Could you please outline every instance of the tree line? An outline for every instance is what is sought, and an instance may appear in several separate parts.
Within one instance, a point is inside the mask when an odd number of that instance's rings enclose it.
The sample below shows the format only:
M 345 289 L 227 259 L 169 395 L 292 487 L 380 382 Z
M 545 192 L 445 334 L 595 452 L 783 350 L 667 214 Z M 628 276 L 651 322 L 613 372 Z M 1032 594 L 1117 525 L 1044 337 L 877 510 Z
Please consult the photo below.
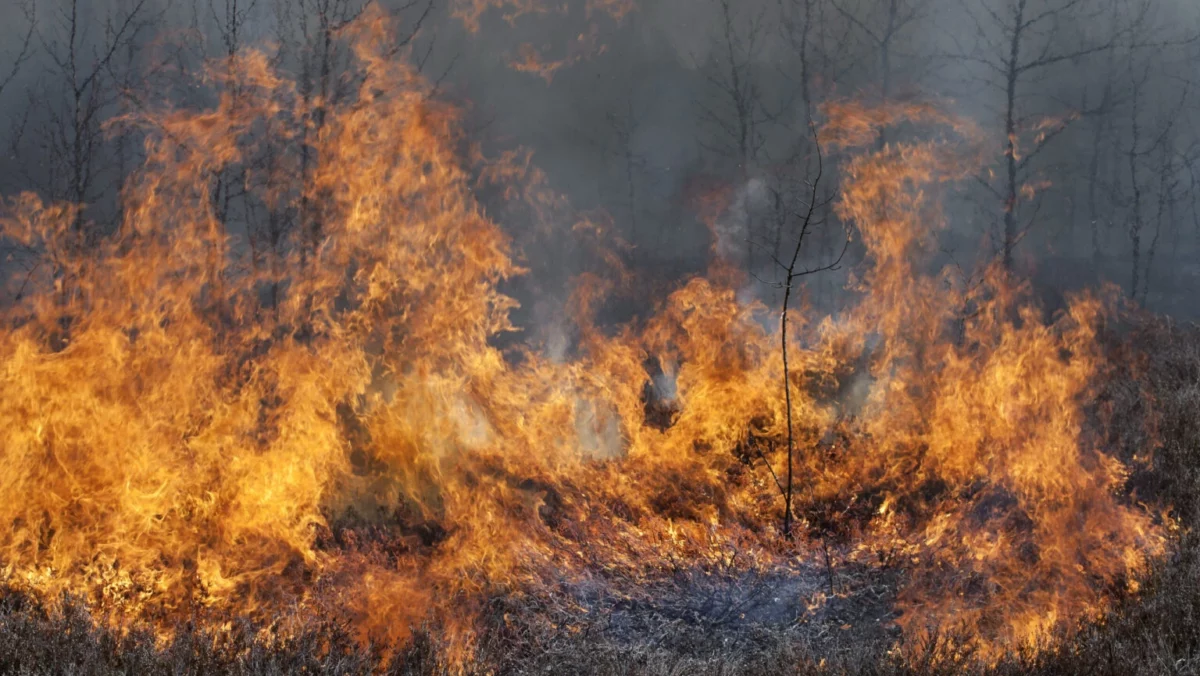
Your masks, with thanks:
M 1200 247 L 1200 132 L 1194 74 L 1200 61 L 1200 10 L 1181 0 L 647 0 L 603 23 L 583 0 L 520 15 L 525 3 L 498 0 L 478 33 L 463 27 L 463 0 L 376 0 L 401 19 L 395 54 L 414 61 L 443 95 L 464 100 L 468 135 L 497 147 L 529 146 L 555 186 L 579 207 L 607 211 L 637 264 L 670 272 L 697 267 L 708 254 L 708 223 L 699 215 L 694 193 L 710 183 L 726 190 L 725 208 L 715 224 L 720 252 L 754 274 L 760 296 L 780 302 L 794 245 L 804 233 L 805 247 L 791 273 L 839 259 L 847 238 L 830 206 L 832 194 L 811 194 L 815 136 L 825 103 L 850 96 L 881 104 L 930 99 L 977 122 L 990 156 L 982 172 L 946 206 L 954 226 L 944 237 L 944 264 L 994 260 L 1009 270 L 1057 285 L 1114 281 L 1139 303 L 1164 311 L 1194 313 L 1187 290 L 1200 273 L 1191 260 Z M 118 186 L 141 161 L 137 129 L 113 122 L 148 105 L 151 92 L 184 106 L 211 103 L 218 90 L 185 85 L 204 63 L 254 45 L 266 49 L 273 64 L 294 74 L 300 96 L 315 103 L 310 133 L 319 133 L 323 109 L 352 94 L 351 57 L 339 31 L 362 14 L 370 0 L 18 0 L 3 10 L 5 46 L 0 53 L 0 133 L 6 152 L 0 170 L 4 193 L 31 188 L 47 198 L 88 205 L 76 218 L 77 247 L 110 233 L 119 219 Z M 314 248 L 321 238 L 319 207 L 302 204 L 292 213 L 277 213 L 245 199 L 246 166 L 214 176 L 214 212 L 264 261 L 282 247 Z M 512 68 L 525 41 L 576 57 L 549 81 Z M 816 302 L 834 303 L 842 281 L 834 274 L 810 280 Z M 579 57 L 575 34 L 604 44 Z M 301 137 L 299 173 L 313 161 Z M 881 148 L 904 129 L 887 130 L 877 136 Z M 278 161 L 266 148 L 252 162 Z M 810 215 L 813 199 L 826 206 Z

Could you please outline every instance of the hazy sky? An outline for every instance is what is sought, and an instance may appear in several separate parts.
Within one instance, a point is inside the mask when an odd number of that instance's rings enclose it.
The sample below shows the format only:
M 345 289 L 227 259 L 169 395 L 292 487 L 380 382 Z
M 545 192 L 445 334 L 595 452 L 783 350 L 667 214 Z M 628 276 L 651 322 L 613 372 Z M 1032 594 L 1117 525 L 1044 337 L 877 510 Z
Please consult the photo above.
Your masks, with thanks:
M 555 186 L 583 209 L 605 207 L 621 223 L 637 222 L 637 231 L 624 233 L 662 264 L 699 265 L 706 253 L 708 234 L 684 208 L 689 183 L 701 175 L 733 176 L 739 173 L 721 151 L 726 140 L 704 111 L 730 114 L 717 82 L 729 73 L 719 0 L 639 0 L 637 10 L 618 22 L 600 12 L 587 12 L 587 0 L 568 0 L 565 11 L 529 15 L 507 23 L 496 10 L 485 16 L 479 33 L 469 34 L 443 3 L 429 16 L 415 49 L 433 46 L 426 73 L 444 77 L 444 93 L 469 105 L 473 133 L 499 147 L 529 146 Z M 1116 275 L 1123 274 L 1128 207 L 1113 197 L 1129 192 L 1129 179 L 1122 176 L 1130 129 L 1128 83 L 1134 75 L 1124 54 L 1103 60 L 1094 55 L 1068 61 L 1026 80 L 1019 102 L 1029 115 L 1067 115 L 1101 99 L 1106 82 L 1113 82 L 1117 112 L 1103 119 L 1084 116 L 1038 157 L 1046 182 L 1055 184 L 1036 213 L 1046 223 L 1031 234 L 1029 249 L 1058 256 L 1086 257 L 1091 244 L 1083 202 L 1091 152 L 1097 138 L 1109 145 L 1094 164 L 1104 180 L 1106 256 Z M 1006 9 L 1010 0 L 903 0 L 902 6 L 923 5 L 922 15 L 895 38 L 892 68 L 896 95 L 934 97 L 973 117 L 1002 144 L 1002 89 L 979 79 L 986 69 L 944 56 L 990 40 L 1000 49 L 1003 41 L 976 30 L 966 9 Z M 751 27 L 757 25 L 757 49 L 745 56 L 741 77 L 752 79 L 762 97 L 763 164 L 785 154 L 803 130 L 795 54 L 778 12 L 789 0 L 738 0 L 732 3 L 736 49 L 746 51 Z M 810 36 L 830 57 L 814 68 L 819 89 L 838 96 L 872 95 L 879 80 L 879 63 L 864 29 L 880 30 L 886 0 L 821 0 L 823 33 Z M 34 57 L 0 98 L 0 133 L 31 129 L 44 120 L 29 102 L 55 86 L 53 65 L 44 52 L 64 35 L 56 28 L 70 0 L 34 0 L 40 28 L 33 41 Z M 1179 156 L 1200 137 L 1193 104 L 1177 108 L 1178 93 L 1193 86 L 1200 54 L 1194 44 L 1175 50 L 1169 64 L 1146 59 L 1155 81 L 1141 92 L 1139 122 L 1145 130 L 1165 128 L 1164 115 L 1180 118 L 1171 135 Z M 1052 49 L 1107 30 L 1113 2 L 1127 11 L 1148 1 L 1155 9 L 1150 22 L 1185 35 L 1200 13 L 1196 0 L 1084 0 L 1085 11 L 1055 25 Z M 199 28 L 218 47 L 212 19 L 226 0 L 145 0 L 158 24 L 143 31 L 143 40 L 186 40 Z M 1158 282 L 1186 286 L 1191 277 L 1176 277 L 1187 265 L 1183 252 L 1200 250 L 1187 190 L 1173 187 L 1172 244 Z M 995 222 L 997 208 L 976 196 L 951 206 L 962 241 L 978 241 Z M 88 31 L 79 49 L 85 60 L 105 34 L 104 18 L 137 0 L 79 0 Z M 253 11 L 242 37 L 268 46 L 280 37 L 274 16 L 281 0 L 239 0 Z M 510 67 L 525 42 L 550 58 L 586 55 L 556 73 L 551 82 Z M 27 25 L 18 0 L 0 0 L 0 75 Z M 0 170 L 0 186 L 6 193 L 26 185 L 21 172 L 43 160 L 28 144 L 20 159 L 7 153 Z M 840 17 L 835 6 L 853 13 L 865 28 Z M 1188 178 L 1181 158 L 1173 176 L 1181 185 Z M 1147 149 L 1138 159 L 1152 173 L 1153 154 Z M 630 174 L 637 188 L 631 204 L 628 187 Z M 379 0 L 383 5 L 400 6 L 408 0 Z M 1029 0 L 1032 7 L 1064 0 Z M 1154 190 L 1147 172 L 1147 195 Z

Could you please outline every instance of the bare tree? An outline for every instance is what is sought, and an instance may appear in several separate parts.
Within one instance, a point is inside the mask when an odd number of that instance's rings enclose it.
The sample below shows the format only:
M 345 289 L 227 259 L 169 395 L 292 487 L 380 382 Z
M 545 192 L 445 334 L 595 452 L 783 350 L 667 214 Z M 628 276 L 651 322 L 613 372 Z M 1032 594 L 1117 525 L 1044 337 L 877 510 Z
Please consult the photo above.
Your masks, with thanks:
M 1141 109 L 1142 91 L 1149 78 L 1148 68 L 1144 68 L 1139 74 L 1132 79 L 1132 108 L 1130 118 L 1130 141 L 1127 156 L 1130 183 L 1129 236 L 1131 243 L 1132 268 L 1130 288 L 1131 297 L 1137 298 L 1140 267 L 1141 237 L 1143 226 L 1143 188 L 1139 173 L 1139 162 L 1143 153 L 1142 146 Z
M 793 415 L 789 335 L 788 331 L 792 297 L 798 280 L 806 276 L 838 269 L 848 249 L 850 240 L 847 232 L 840 253 L 814 267 L 804 269 L 799 265 L 806 240 L 818 223 L 818 213 L 832 201 L 832 197 L 821 198 L 821 183 L 824 173 L 824 159 L 813 127 L 816 169 L 813 179 L 807 183 L 807 200 L 800 210 L 789 213 L 795 228 L 795 245 L 790 258 L 784 261 L 775 258 L 775 264 L 782 268 L 783 278 L 781 283 L 783 298 L 780 314 L 780 339 L 783 385 L 785 396 L 786 448 L 786 466 L 783 481 L 771 470 L 784 501 L 782 527 L 783 535 L 789 540 L 793 538 L 796 447 L 794 413 Z M 835 594 L 830 550 L 826 533 L 821 533 L 830 594 Z M 812 483 L 805 483 L 811 489 Z
M 1179 200 L 1178 188 L 1181 182 L 1179 178 L 1180 169 L 1179 154 L 1174 143 L 1174 129 L 1170 129 L 1161 145 L 1156 189 L 1157 193 L 1156 207 L 1153 221 L 1154 229 L 1147 251 L 1141 286 L 1141 302 L 1143 306 L 1147 305 L 1155 259 L 1162 237 L 1170 227 L 1173 231 L 1176 218 L 1176 206 Z
M 766 140 L 765 126 L 776 119 L 776 115 L 768 110 L 765 93 L 760 83 L 759 70 L 768 35 L 766 7 L 748 13 L 738 12 L 736 3 L 731 0 L 714 0 L 718 15 L 718 24 L 712 51 L 701 69 L 712 97 L 699 105 L 700 115 L 712 134 L 698 143 L 714 158 L 734 164 L 733 181 L 739 189 L 747 187 L 750 179 L 756 174 Z M 752 208 L 739 209 L 745 217 L 744 231 L 738 235 L 744 240 L 744 267 L 753 272 L 757 266 L 755 252 L 758 235 L 757 213 Z
M 31 56 L 33 51 L 32 44 L 37 25 L 35 4 L 30 0 L 18 2 L 17 6 L 27 21 L 27 27 L 21 36 L 15 50 L 7 50 L 0 62 L 8 61 L 8 68 L 0 78 L 0 94 L 2 94 L 16 78 L 22 67 Z
M 1176 105 L 1161 112 L 1156 120 L 1148 121 L 1145 102 L 1147 91 L 1152 83 L 1151 69 L 1157 60 L 1140 63 L 1132 56 L 1129 62 L 1131 99 L 1129 115 L 1129 139 L 1126 153 L 1129 187 L 1127 202 L 1127 224 L 1130 243 L 1130 297 L 1145 302 L 1148 291 L 1150 271 L 1169 207 L 1176 201 L 1176 174 L 1179 170 L 1174 142 L 1177 124 L 1190 93 L 1186 87 L 1180 91 Z M 1155 228 L 1147 250 L 1143 238 L 1147 226 L 1152 224 Z M 1148 211 L 1151 207 L 1155 210 L 1152 216 Z
M 1099 213 L 1097 191 L 1103 191 L 1113 223 L 1123 218 L 1129 247 L 1129 297 L 1144 303 L 1148 294 L 1150 273 L 1162 234 L 1169 229 L 1178 199 L 1178 186 L 1186 165 L 1181 143 L 1192 83 L 1176 74 L 1190 71 L 1190 58 L 1183 48 L 1197 38 L 1175 28 L 1170 16 L 1159 15 L 1162 5 L 1154 0 L 1112 0 L 1110 8 L 1117 46 L 1110 50 L 1097 117 L 1102 118 L 1094 131 L 1088 181 L 1088 199 L 1093 221 L 1093 248 L 1098 248 Z M 1119 155 L 1119 173 L 1105 184 L 1099 177 L 1099 156 L 1103 153 Z
M 101 16 L 91 4 L 77 0 L 63 0 L 38 21 L 35 32 L 45 73 L 30 93 L 24 119 L 37 121 L 17 150 L 40 157 L 40 164 L 24 163 L 24 176 L 48 198 L 77 205 L 70 229 L 71 239 L 62 245 L 76 249 L 88 246 L 100 233 L 87 225 L 95 222 L 86 209 L 107 198 L 113 198 L 121 176 L 112 171 L 112 146 L 102 124 L 113 113 L 121 93 L 115 73 L 119 57 L 137 47 L 141 32 L 149 26 L 148 0 L 133 0 L 117 3 Z M 60 301 L 65 307 L 76 292 L 77 282 L 67 267 L 52 259 L 53 274 Z M 50 343 L 58 349 L 65 344 L 73 318 L 64 315 Z
M 106 172 L 100 160 L 107 149 L 102 123 L 120 97 L 120 91 L 112 75 L 117 58 L 135 47 L 141 32 L 148 27 L 147 0 L 137 0 L 124 9 L 114 9 L 102 17 L 94 16 L 94 8 L 79 0 L 65 0 L 38 28 L 37 33 L 48 72 L 30 100 L 31 115 L 42 121 L 36 130 L 36 143 L 46 162 L 46 172 L 37 182 L 50 197 L 85 206 L 112 187 L 98 184 Z M 82 210 L 76 217 L 74 228 L 83 243 L 85 218 Z
M 291 59 L 298 69 L 299 93 L 313 123 L 304 127 L 300 141 L 300 182 L 305 184 L 316 159 L 310 139 L 320 134 L 330 109 L 342 101 L 356 89 L 357 81 L 340 76 L 347 72 L 352 53 L 339 38 L 341 31 L 361 17 L 371 0 L 276 0 L 275 11 L 286 59 Z M 322 220 L 318 211 L 305 194 L 301 199 L 298 217 L 301 258 L 306 261 L 322 239 Z M 408 18 L 406 33 L 398 37 L 392 53 L 398 53 L 413 42 L 434 7 L 434 0 L 410 0 L 397 9 L 397 13 Z M 417 62 L 421 67 L 428 57 L 428 50 Z
M 1117 108 L 1127 96 L 1125 92 L 1118 90 L 1117 49 L 1110 49 L 1105 54 L 1099 97 L 1093 101 L 1089 95 L 1089 89 L 1086 85 L 1081 96 L 1080 110 L 1092 110 L 1088 117 L 1092 133 L 1089 147 L 1086 171 L 1086 201 L 1088 225 L 1093 263 L 1099 263 L 1103 254 L 1102 233 L 1108 230 L 1111 225 L 1111 209 L 1101 209 L 1101 202 L 1107 192 L 1103 188 L 1106 173 L 1112 173 L 1107 165 L 1115 164 L 1112 160 Z M 1121 29 L 1123 0 L 1110 0 L 1108 12 L 1108 30 L 1111 35 L 1118 35 Z
M 824 25 L 818 24 L 818 30 L 814 32 L 814 22 L 818 21 L 818 0 L 780 0 L 780 21 L 784 36 L 792 48 L 796 56 L 796 79 L 801 101 L 804 123 L 811 128 L 814 123 L 813 53 L 820 50 L 815 36 L 821 34 L 820 28 Z
M 829 0 L 778 0 L 780 28 L 785 42 L 792 47 L 796 60 L 785 65 L 785 74 L 799 91 L 804 124 L 811 125 L 819 102 L 829 98 L 836 84 L 853 78 L 853 73 L 861 67 L 862 56 L 856 49 L 857 45 L 853 37 L 859 30 L 849 21 L 837 21 L 842 15 Z M 807 127 L 798 134 L 807 143 Z
M 927 18 L 932 0 L 876 0 L 860 3 L 849 0 L 828 0 L 835 10 L 858 32 L 867 40 L 876 58 L 878 70 L 876 78 L 880 100 L 885 103 L 893 98 L 897 75 L 897 62 L 901 54 L 902 40 L 908 32 Z M 915 71 L 915 62 L 909 58 L 903 71 L 911 76 Z M 878 144 L 881 148 L 887 141 L 885 129 L 879 132 Z
M 801 277 L 836 268 L 840 263 L 841 257 L 818 268 L 804 270 L 797 268 L 806 238 L 814 226 L 820 197 L 820 185 L 824 170 L 823 160 L 817 143 L 817 168 L 815 176 L 811 183 L 807 206 L 802 213 L 795 214 L 799 220 L 799 228 L 793 253 L 787 262 L 777 261 L 785 275 L 782 284 L 784 294 L 780 316 L 780 332 L 787 431 L 787 465 L 783 489 L 785 500 L 783 531 L 788 538 L 792 537 L 795 443 L 789 356 L 788 319 L 792 294 L 796 280 Z
M 244 30 L 254 18 L 259 4 L 258 0 L 202 0 L 204 6 L 194 5 L 193 11 L 197 13 L 205 12 L 219 41 L 219 55 L 225 65 L 227 92 L 233 104 L 229 115 L 235 115 L 241 95 L 234 72 L 237 56 L 244 47 Z M 252 263 L 257 264 L 258 260 L 255 234 L 251 230 L 250 223 L 252 206 L 246 203 L 247 193 L 247 165 L 243 163 L 223 168 L 213 176 L 210 196 L 217 222 L 223 224 L 227 230 L 235 230 L 235 221 L 243 221 L 251 247 Z M 216 244 L 222 238 L 212 236 L 207 258 L 208 273 L 216 287 L 213 296 L 220 304 L 224 296 L 221 269 L 225 253 Z M 239 215 L 233 214 L 234 206 L 241 206 Z M 218 313 L 224 309 L 217 307 Z
M 700 142 L 706 149 L 716 154 L 732 158 L 744 174 L 753 166 L 764 144 L 761 127 L 772 119 L 764 104 L 764 95 L 755 72 L 756 63 L 761 57 L 766 35 L 766 16 L 764 8 L 744 17 L 738 15 L 733 0 L 715 0 L 719 13 L 719 25 L 713 52 L 708 63 L 703 69 L 705 77 L 715 95 L 713 103 L 701 103 L 701 114 L 720 140 Z
M 635 139 L 641 125 L 636 111 L 632 92 L 626 95 L 626 109 L 622 114 L 611 112 L 606 116 L 615 141 L 613 149 L 620 163 L 625 192 L 627 227 L 630 242 L 637 243 L 641 234 L 639 230 L 639 187 L 642 182 L 642 175 L 646 165 L 646 159 L 636 148 Z
M 0 74 L 0 95 L 10 88 L 25 64 L 29 61 L 34 52 L 33 41 L 37 24 L 35 5 L 30 0 L 17 5 L 27 21 L 27 26 L 20 36 L 16 48 L 0 51 Z M 28 111 L 11 125 L 10 134 L 6 144 L 12 158 L 20 155 L 19 151 L 28 119 Z
M 1079 29 L 1093 18 L 1094 2 L 1087 0 L 978 0 L 963 4 L 978 42 L 965 47 L 952 30 L 947 33 L 958 49 L 950 57 L 977 67 L 979 80 L 1002 96 L 1003 165 L 997 179 L 981 177 L 980 182 L 1000 202 L 1003 225 L 999 246 L 1005 268 L 1012 270 L 1014 249 L 1031 224 L 1021 224 L 1020 200 L 1028 195 L 1034 159 L 1076 119 L 1078 112 L 1064 106 L 1055 111 L 1035 111 L 1028 104 L 1028 88 L 1044 83 L 1052 69 L 1080 64 L 1083 58 L 1114 48 L 1115 36 L 1106 34 L 1097 40 Z M 1052 102 L 1056 99 L 1044 90 L 1040 102 Z
M 800 116 L 803 133 L 798 133 L 790 154 L 780 165 L 771 188 L 775 239 L 771 248 L 777 263 L 785 258 L 784 247 L 790 241 L 788 229 L 798 204 L 803 206 L 806 196 L 793 188 L 807 181 L 808 159 L 821 151 L 815 147 L 815 135 L 811 133 L 817 124 L 817 116 L 822 102 L 833 96 L 836 83 L 853 79 L 853 73 L 861 69 L 863 57 L 852 37 L 861 31 L 855 24 L 847 20 L 842 10 L 830 0 L 778 0 L 781 29 L 785 43 L 791 47 L 795 59 L 787 63 L 785 75 L 800 98 Z M 815 260 L 843 257 L 837 253 L 838 239 L 830 235 L 839 228 L 823 227 L 807 234 L 816 235 Z M 817 296 L 832 298 L 838 285 L 834 277 L 826 274 L 816 286 Z M 823 201 L 813 219 L 832 225 L 838 219 Z M 776 264 L 785 285 L 787 277 L 786 266 Z

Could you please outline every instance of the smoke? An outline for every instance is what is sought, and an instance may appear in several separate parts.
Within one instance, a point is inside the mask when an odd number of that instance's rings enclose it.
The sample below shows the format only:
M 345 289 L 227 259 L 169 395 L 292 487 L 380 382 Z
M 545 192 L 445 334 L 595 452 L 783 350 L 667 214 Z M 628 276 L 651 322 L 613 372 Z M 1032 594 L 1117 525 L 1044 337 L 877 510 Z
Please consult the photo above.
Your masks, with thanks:
M 405 630 L 436 588 L 446 599 L 470 599 L 500 580 L 519 582 L 588 557 L 559 538 L 577 525 L 603 543 L 652 524 L 683 553 L 724 523 L 738 531 L 773 520 L 774 487 L 744 478 L 753 436 L 776 441 L 758 459 L 793 474 L 794 449 L 849 435 L 837 453 L 803 453 L 810 508 L 830 497 L 898 496 L 912 522 L 891 521 L 886 499 L 877 511 L 885 530 L 850 529 L 908 547 L 918 580 L 900 600 L 917 638 L 925 620 L 961 614 L 1005 646 L 1040 635 L 1056 622 L 1090 615 L 1162 545 L 1148 515 L 1117 498 L 1125 467 L 1079 438 L 1102 353 L 1096 332 L 1110 304 L 1088 295 L 1046 324 L 1005 270 L 990 265 L 981 284 L 951 283 L 928 264 L 947 221 L 939 198 L 975 199 L 951 187 L 975 181 L 994 191 L 992 120 L 966 124 L 939 106 L 911 103 L 818 105 L 840 94 L 813 77 L 802 119 L 828 113 L 820 155 L 810 128 L 799 127 L 778 16 L 726 2 L 711 37 L 721 46 L 685 62 L 670 42 L 661 63 L 636 15 L 611 16 L 607 46 L 537 79 L 463 36 L 475 29 L 444 9 L 407 42 L 424 71 L 455 59 L 433 53 L 450 45 L 465 53 L 435 95 L 484 102 L 460 114 L 431 100 L 422 80 L 394 60 L 385 19 L 349 24 L 360 70 L 334 76 L 345 55 L 316 40 L 234 58 L 207 73 L 223 92 L 218 105 L 180 110 L 171 91 L 138 119 L 150 130 L 144 172 L 93 172 L 93 159 L 137 159 L 120 135 L 97 137 L 88 117 L 57 117 L 61 100 L 38 101 L 42 140 L 67 120 L 69 145 L 100 143 L 96 158 L 48 146 L 53 162 L 72 161 L 65 185 L 54 162 L 41 179 L 82 203 L 116 174 L 133 176 L 116 210 L 129 210 L 111 239 L 74 213 L 25 196 L 5 226 L 10 238 L 49 260 L 10 317 L 9 415 L 17 490 L 55 503 L 12 502 L 9 522 L 20 524 L 9 547 L 33 571 L 47 531 L 61 570 L 79 570 L 97 536 L 137 553 L 131 565 L 175 576 L 167 605 L 191 600 L 190 552 L 214 553 L 197 565 L 210 592 L 241 608 L 238 579 L 275 583 L 294 553 L 318 563 L 311 527 L 325 524 L 324 500 L 357 470 L 378 475 L 358 488 L 393 507 L 447 524 L 447 540 L 377 570 L 392 586 L 342 569 L 362 590 L 370 621 Z M 786 337 L 767 305 L 789 249 L 803 254 L 799 270 L 836 259 L 843 224 L 859 239 L 861 303 L 816 325 L 800 302 Z M 586 5 L 504 20 L 484 11 L 479 32 L 499 36 L 532 29 L 566 36 L 599 24 Z M 1006 246 L 1037 200 L 1026 137 L 1009 134 L 1008 186 L 1027 202 L 1004 212 Z M 684 132 L 660 143 L 655 133 L 675 119 L 632 83 L 648 63 L 678 75 L 664 99 L 692 111 Z M 1016 540 L 1000 542 L 969 518 L 996 498 L 1026 514 Z M 513 333 L 506 282 L 536 300 L 523 323 L 540 339 L 506 346 L 496 337 Z M 97 115 L 137 104 L 114 66 L 85 86 L 119 95 L 86 108 Z M 998 596 L 975 597 L 973 581 L 944 577 L 965 562 L 988 575 Z M 667 161 L 687 179 L 666 189 L 645 178 Z M 710 269 L 681 285 L 667 260 Z M 280 251 L 275 218 L 293 225 L 288 247 Z M 633 462 L 594 467 L 578 460 L 618 458 L 628 451 Z M 698 146 L 689 162 L 674 144 L 690 134 Z M 115 547 L 111 567 L 131 568 L 129 555 Z M 866 60 L 844 80 L 872 80 Z M 538 48 L 539 59 L 571 44 L 569 39 Z M 1050 117 L 1031 128 L 1061 134 Z M 693 535 L 677 541 L 677 517 Z M 641 566 L 636 548 L 618 557 Z M 1173 194 L 1160 188 L 1164 216 Z M 396 616 L 397 597 L 414 609 Z M 611 45 L 631 47 L 617 61 Z
M 748 217 L 768 208 L 760 175 L 811 154 L 805 110 L 819 117 L 821 103 L 843 97 L 951 100 L 957 112 L 978 121 L 991 137 L 993 161 L 976 183 L 946 204 L 953 226 L 941 234 L 947 262 L 965 267 L 998 254 L 1004 238 L 1004 83 L 996 79 L 1006 34 L 989 17 L 1006 17 L 1016 6 L 1004 1 L 896 0 L 898 22 L 885 60 L 878 44 L 891 0 L 845 1 L 642 0 L 632 12 L 605 12 L 582 0 L 514 17 L 511 7 L 481 11 L 475 32 L 461 19 L 462 0 L 434 0 L 431 6 L 390 0 L 381 3 L 417 33 L 403 50 L 438 84 L 439 94 L 465 105 L 466 135 L 489 151 L 527 147 L 555 190 L 580 211 L 602 210 L 613 216 L 614 234 L 629 243 L 637 268 L 660 277 L 677 277 L 701 270 L 710 262 L 712 233 L 695 209 L 688 184 L 699 175 L 723 181 L 739 194 L 717 222 L 717 254 L 731 257 L 751 239 L 765 245 L 750 271 L 770 281 L 778 273 L 768 255 L 795 232 Z M 1028 38 L 1027 64 L 1043 56 L 1078 54 L 1032 73 L 1018 85 L 1021 131 L 1022 165 L 1015 227 L 1020 238 L 1015 258 L 1024 273 L 1057 290 L 1108 279 L 1152 308 L 1191 318 L 1200 310 L 1189 292 L 1200 272 L 1189 263 L 1200 246 L 1195 168 L 1200 128 L 1188 85 L 1197 49 L 1197 7 L 1186 0 L 1151 0 L 1145 3 L 1067 3 L 1038 0 L 1027 11 L 1053 13 L 1054 20 Z M 47 148 L 69 116 L 70 87 L 56 61 L 69 37 L 64 22 L 68 0 L 35 2 L 37 28 L 29 59 L 0 97 L 0 189 L 5 195 L 32 188 L 57 199 L 68 196 L 70 147 Z M 98 117 L 111 118 L 137 108 L 122 92 L 157 87 L 225 50 L 228 36 L 208 1 L 149 0 L 138 15 L 135 35 L 98 79 L 105 102 Z M 287 69 L 298 70 L 302 27 L 314 19 L 306 3 L 257 3 L 242 7 L 237 40 L 278 52 Z M 133 165 L 138 139 L 117 139 L 112 128 L 87 162 L 95 176 L 87 195 L 94 218 L 112 220 L 120 167 Z M 76 53 L 93 62 L 106 54 L 108 35 L 135 3 L 110 0 L 82 3 Z M 579 273 L 579 260 L 559 257 L 557 242 L 520 236 L 539 225 L 518 219 L 504 225 L 527 245 L 522 254 L 561 266 L 560 279 Z M 7 71 L 27 24 L 20 2 L 0 8 L 0 77 Z M 512 67 L 527 45 L 543 60 L 568 60 L 549 80 Z M 837 249 L 839 225 L 830 218 L 829 231 L 806 245 L 802 263 L 817 264 Z M 843 276 L 805 280 L 821 302 L 837 303 Z M 1041 148 L 1035 128 L 1071 117 L 1070 123 Z M 1137 30 L 1146 48 L 1119 37 Z M 1131 89 L 1140 81 L 1138 109 L 1132 107 Z M 596 48 L 579 52 L 581 34 Z

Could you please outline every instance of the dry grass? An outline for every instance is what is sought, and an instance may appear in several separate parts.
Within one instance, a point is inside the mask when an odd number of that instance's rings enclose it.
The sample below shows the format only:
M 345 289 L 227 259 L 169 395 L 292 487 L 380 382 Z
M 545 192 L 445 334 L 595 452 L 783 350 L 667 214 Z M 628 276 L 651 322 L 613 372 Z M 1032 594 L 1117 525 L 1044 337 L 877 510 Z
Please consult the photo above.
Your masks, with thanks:
M 797 596 L 814 582 L 809 577 L 677 578 L 641 597 L 654 600 L 633 605 L 592 597 L 591 621 L 572 623 L 572 630 L 537 636 L 498 618 L 520 617 L 523 611 L 502 598 L 494 600 L 492 629 L 485 632 L 471 669 L 472 673 L 633 675 L 838 674 L 884 675 L 974 673 L 1004 676 L 1022 674 L 1200 674 L 1200 538 L 1188 532 L 1200 519 L 1200 329 L 1144 319 L 1111 345 L 1113 373 L 1096 406 L 1096 415 L 1108 421 L 1109 445 L 1130 457 L 1150 439 L 1157 450 L 1131 476 L 1130 489 L 1150 504 L 1173 505 L 1183 533 L 1144 583 L 1141 594 L 1119 601 L 1107 617 L 1070 636 L 1061 636 L 1042 649 L 1014 655 L 985 668 L 948 648 L 953 642 L 938 638 L 890 655 L 891 634 L 870 625 L 886 613 L 888 581 L 863 579 L 851 570 L 839 570 L 839 584 L 858 585 L 854 601 L 832 606 L 816 622 L 797 623 L 793 606 L 779 605 L 779 598 Z M 311 626 L 300 635 L 274 642 L 255 639 L 256 629 L 246 624 L 216 636 L 185 627 L 171 643 L 157 647 L 150 636 L 136 632 L 123 636 L 98 628 L 81 605 L 67 602 L 63 612 L 50 613 L 36 600 L 12 591 L 0 593 L 0 674 L 284 674 L 449 673 L 435 633 L 421 633 L 404 651 L 391 657 L 358 646 L 344 627 L 330 624 Z M 837 631 L 848 618 L 867 630 Z

